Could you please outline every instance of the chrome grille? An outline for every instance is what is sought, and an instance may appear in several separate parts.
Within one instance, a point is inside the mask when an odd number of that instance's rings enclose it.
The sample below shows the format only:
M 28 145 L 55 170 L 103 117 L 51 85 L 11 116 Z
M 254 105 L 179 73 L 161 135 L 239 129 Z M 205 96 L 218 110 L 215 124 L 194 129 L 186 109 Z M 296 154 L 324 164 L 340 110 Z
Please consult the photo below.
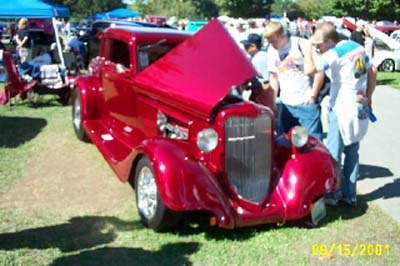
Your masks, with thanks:
M 267 113 L 254 118 L 234 116 L 228 118 L 225 122 L 225 167 L 227 172 L 227 176 L 229 181 L 239 195 L 247 200 L 255 202 L 260 202 L 266 194 L 269 188 L 271 168 L 271 118 Z

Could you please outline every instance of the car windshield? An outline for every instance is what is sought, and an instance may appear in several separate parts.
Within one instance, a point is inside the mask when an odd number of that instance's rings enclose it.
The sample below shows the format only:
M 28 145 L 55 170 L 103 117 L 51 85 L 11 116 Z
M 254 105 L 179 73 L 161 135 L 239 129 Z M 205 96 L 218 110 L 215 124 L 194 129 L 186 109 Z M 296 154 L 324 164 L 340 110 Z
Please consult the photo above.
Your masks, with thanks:
M 374 38 L 375 47 L 380 50 L 391 50 L 390 48 L 384 41 L 379 38 Z
M 166 43 L 166 39 L 163 39 L 155 43 L 145 43 L 138 45 L 138 69 L 139 73 L 141 71 L 153 63 L 164 55 L 172 49 L 175 45 L 175 44 Z

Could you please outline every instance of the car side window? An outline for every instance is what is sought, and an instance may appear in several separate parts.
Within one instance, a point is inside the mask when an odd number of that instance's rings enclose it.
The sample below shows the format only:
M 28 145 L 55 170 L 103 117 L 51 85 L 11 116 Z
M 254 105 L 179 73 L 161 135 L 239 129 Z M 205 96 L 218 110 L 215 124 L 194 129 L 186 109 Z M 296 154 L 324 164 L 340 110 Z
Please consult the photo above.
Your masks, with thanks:
M 130 56 L 129 47 L 128 43 L 116 39 L 112 39 L 110 43 L 108 58 L 108 59 L 116 64 L 122 64 L 125 68 L 130 68 Z

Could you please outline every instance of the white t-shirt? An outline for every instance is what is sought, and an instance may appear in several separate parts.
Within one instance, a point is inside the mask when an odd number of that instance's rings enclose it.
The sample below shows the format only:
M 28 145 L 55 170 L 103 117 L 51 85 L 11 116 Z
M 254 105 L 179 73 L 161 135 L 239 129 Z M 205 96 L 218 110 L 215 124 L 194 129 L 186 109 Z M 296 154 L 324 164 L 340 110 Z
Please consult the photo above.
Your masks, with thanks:
M 260 50 L 252 57 L 251 61 L 254 67 L 258 73 L 259 77 L 259 79 L 261 82 L 265 82 L 269 81 L 269 77 L 268 60 L 268 56 L 267 52 Z
M 356 102 L 361 95 L 366 96 L 367 78 L 368 69 L 372 66 L 370 60 L 363 46 L 353 41 L 343 41 L 338 43 L 335 47 L 329 50 L 322 55 L 322 59 L 317 66 L 317 70 L 330 70 L 331 78 L 330 104 L 337 116 L 339 129 L 345 146 L 360 141 L 367 132 L 368 126 L 368 118 L 360 119 L 358 116 L 360 108 L 362 108 L 362 104 Z
M 318 71 L 330 70 L 329 75 L 331 79 L 330 102 L 331 107 L 334 108 L 336 102 L 350 102 L 354 103 L 356 101 L 357 93 L 361 92 L 366 93 L 367 79 L 367 71 L 371 65 L 370 59 L 367 55 L 363 46 L 353 41 L 341 41 L 333 48 L 329 50 L 322 55 L 322 60 L 318 61 L 316 67 Z
M 307 40 L 296 37 L 290 37 L 288 42 L 281 50 L 277 50 L 270 45 L 268 51 L 268 67 L 270 72 L 277 74 L 280 88 L 280 98 L 284 104 L 293 105 L 298 105 L 304 103 L 311 97 L 312 91 L 312 79 L 304 73 L 304 54 L 307 44 Z

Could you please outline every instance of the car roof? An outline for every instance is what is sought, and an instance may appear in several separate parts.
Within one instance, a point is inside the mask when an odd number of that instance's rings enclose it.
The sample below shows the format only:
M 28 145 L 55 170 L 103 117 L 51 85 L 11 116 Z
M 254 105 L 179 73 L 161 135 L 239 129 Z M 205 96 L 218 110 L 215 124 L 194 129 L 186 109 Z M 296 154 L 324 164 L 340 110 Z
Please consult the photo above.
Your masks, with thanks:
M 117 20 L 98 20 L 94 22 L 93 25 L 100 24 L 119 25 L 133 26 L 152 27 L 158 27 L 158 25 L 153 23 L 147 22 L 135 21 Z
M 114 27 L 108 27 L 106 31 L 121 30 L 123 30 L 132 33 L 137 36 L 144 35 L 148 35 L 146 36 L 153 35 L 169 35 L 186 37 L 190 37 L 192 34 L 185 31 L 181 31 L 176 29 L 165 28 L 159 27 L 134 27 L 127 25 L 117 25 Z

